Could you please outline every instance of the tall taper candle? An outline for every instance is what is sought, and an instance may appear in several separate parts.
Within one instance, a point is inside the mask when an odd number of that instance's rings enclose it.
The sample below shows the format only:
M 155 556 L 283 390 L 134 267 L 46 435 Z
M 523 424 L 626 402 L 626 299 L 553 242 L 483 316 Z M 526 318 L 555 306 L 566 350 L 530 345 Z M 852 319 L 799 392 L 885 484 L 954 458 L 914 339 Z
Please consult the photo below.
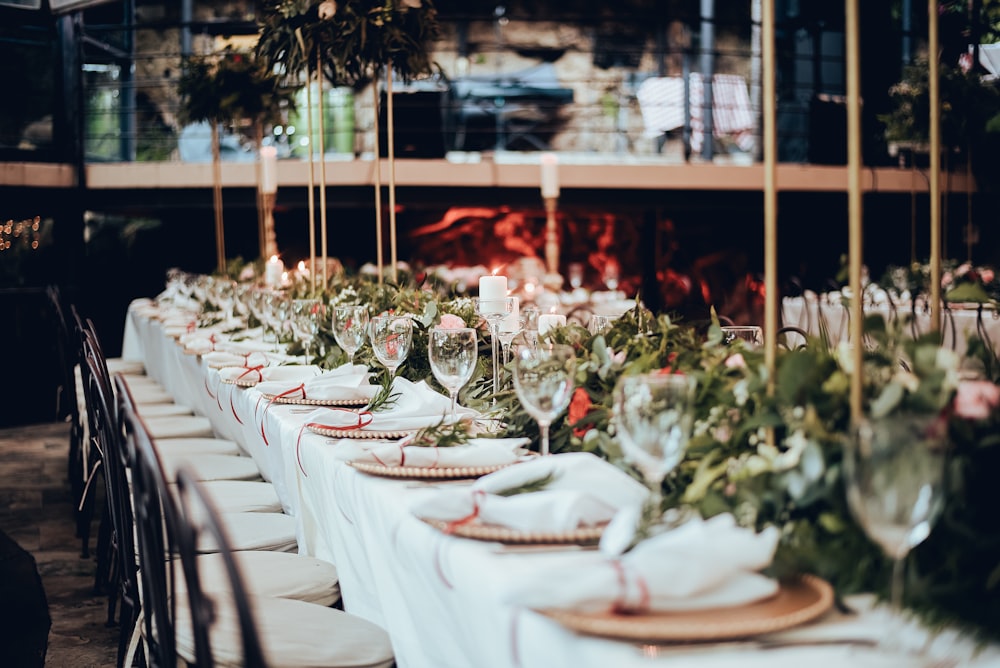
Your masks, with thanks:
M 558 171 L 558 157 L 553 153 L 543 153 L 540 159 L 541 165 L 541 194 L 543 198 L 558 198 L 560 194 L 560 189 Z
M 271 194 L 276 193 L 278 184 L 277 179 L 277 149 L 273 146 L 265 146 L 260 149 L 261 171 L 261 179 L 260 188 L 262 193 L 267 194 Z

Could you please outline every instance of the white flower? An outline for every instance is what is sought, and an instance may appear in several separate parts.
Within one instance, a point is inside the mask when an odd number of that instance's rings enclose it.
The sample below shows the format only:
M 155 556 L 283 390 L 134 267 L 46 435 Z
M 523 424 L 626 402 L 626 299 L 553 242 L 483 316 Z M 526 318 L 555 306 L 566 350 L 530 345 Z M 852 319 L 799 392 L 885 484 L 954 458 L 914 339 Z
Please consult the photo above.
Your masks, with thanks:
M 749 398 L 749 384 L 746 378 L 736 383 L 733 388 L 733 394 L 738 406 L 743 406 Z

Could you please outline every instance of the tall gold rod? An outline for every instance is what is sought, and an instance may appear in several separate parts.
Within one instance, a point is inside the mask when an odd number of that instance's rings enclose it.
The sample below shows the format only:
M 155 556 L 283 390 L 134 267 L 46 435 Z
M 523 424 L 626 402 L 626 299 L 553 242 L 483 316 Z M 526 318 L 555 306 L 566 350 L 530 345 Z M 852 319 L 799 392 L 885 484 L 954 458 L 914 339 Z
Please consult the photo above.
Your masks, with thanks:
M 318 140 L 320 163 L 320 214 L 321 236 L 320 242 L 321 250 L 322 278 L 322 290 L 325 290 L 328 284 L 327 267 L 327 200 L 326 196 L 327 184 L 325 148 L 325 120 L 324 91 L 323 74 L 319 54 L 317 54 L 318 118 Z
M 394 144 L 394 111 L 392 81 L 393 77 L 392 70 L 392 63 L 390 59 L 386 65 L 386 77 L 387 99 L 386 107 L 387 127 L 387 153 L 389 169 L 388 203 L 389 209 L 390 233 L 390 275 L 393 283 L 397 283 L 397 245 L 395 179 Z
M 775 21 L 774 0 L 762 0 L 762 90 L 764 182 L 765 296 L 765 319 L 764 326 L 765 348 L 765 361 L 768 372 L 768 393 L 774 395 L 778 320 L 777 231 L 778 203 L 777 194 L 777 169 L 776 82 Z
M 315 294 L 317 269 L 315 260 L 316 254 L 315 223 L 315 193 L 313 127 L 312 82 L 311 74 L 307 79 L 306 94 L 308 146 L 308 184 L 307 193 L 310 261 L 309 266 L 310 292 Z
M 941 160 L 939 59 L 938 14 L 938 0 L 928 0 L 928 39 L 929 117 L 930 165 L 929 188 L 930 224 L 930 278 L 931 324 L 932 331 L 940 332 L 941 318 L 941 198 L 940 182 Z
M 374 118 L 374 174 L 375 204 L 377 259 L 377 269 L 378 281 L 381 285 L 383 281 L 383 234 L 381 188 L 381 178 L 379 108 L 378 75 L 377 71 L 372 83 Z
M 860 49 L 858 0 L 846 0 L 847 126 L 849 247 L 849 285 L 851 293 L 850 312 L 850 336 L 853 372 L 851 376 L 850 405 L 852 418 L 857 421 L 862 417 L 863 381 L 863 368 L 862 345 L 864 317 L 861 278 L 862 273 L 863 233 L 861 185 L 862 152 L 861 145 Z

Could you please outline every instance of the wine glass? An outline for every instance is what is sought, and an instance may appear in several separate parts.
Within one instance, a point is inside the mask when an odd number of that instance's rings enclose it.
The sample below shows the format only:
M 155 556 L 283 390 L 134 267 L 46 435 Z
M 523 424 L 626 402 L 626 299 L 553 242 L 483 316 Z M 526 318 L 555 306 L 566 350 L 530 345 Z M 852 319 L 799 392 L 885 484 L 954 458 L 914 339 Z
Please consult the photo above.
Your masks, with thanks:
M 514 361 L 514 385 L 517 396 L 524 408 L 538 423 L 540 435 L 540 454 L 549 455 L 549 429 L 551 424 L 569 405 L 574 388 L 574 377 L 576 365 L 576 356 L 573 347 L 562 344 L 540 344 L 536 347 L 526 345 L 518 347 Z
M 637 467 L 651 489 L 650 502 L 654 510 L 659 512 L 662 505 L 662 483 L 667 474 L 677 466 L 683 458 L 692 432 L 694 419 L 694 382 L 686 375 L 653 372 L 619 377 L 613 392 L 613 410 L 616 432 L 625 457 Z
M 267 292 L 266 299 L 265 316 L 269 325 L 275 334 L 274 347 L 274 352 L 278 352 L 283 332 L 290 317 L 290 309 L 291 305 L 289 297 L 285 293 L 275 290 Z
M 396 372 L 408 356 L 412 342 L 412 320 L 409 316 L 393 315 L 379 315 L 371 318 L 370 335 L 373 351 L 378 360 L 385 366 L 389 373 L 390 380 L 395 376 Z
M 452 329 L 436 327 L 430 330 L 428 346 L 429 363 L 434 376 L 443 387 L 449 391 L 451 402 L 451 421 L 455 422 L 457 418 L 456 406 L 458 392 L 472 377 L 478 357 L 478 343 L 476 330 L 471 328 L 458 328 Z
M 293 332 L 298 340 L 302 342 L 305 351 L 306 365 L 311 363 L 310 353 L 313 343 L 318 335 L 321 320 L 325 314 L 322 301 L 318 299 L 294 299 L 292 307 L 292 316 L 291 320 Z
M 584 265 L 579 262 L 573 262 L 568 265 L 568 280 L 570 285 L 573 290 L 577 290 L 582 288 L 584 279 Z
M 762 328 L 758 326 L 721 326 L 723 337 L 723 343 L 727 344 L 731 344 L 737 341 L 743 341 L 749 348 L 759 348 L 763 346 L 764 341 Z
M 605 264 L 602 273 L 602 279 L 607 288 L 612 292 L 617 290 L 620 278 L 620 266 L 617 260 L 613 258 L 609 258 Z
M 900 411 L 887 416 L 860 420 L 854 428 L 845 449 L 844 466 L 848 503 L 853 515 L 871 540 L 876 543 L 893 562 L 890 596 L 891 607 L 897 620 L 902 606 L 905 560 L 910 551 L 927 538 L 943 506 L 942 493 L 945 454 L 948 442 L 947 417 L 938 413 L 921 414 L 908 411 Z M 900 639 L 889 633 L 884 642 L 889 646 Z
M 614 316 L 602 314 L 591 314 L 588 324 L 588 331 L 594 336 L 604 333 L 611 328 L 616 319 Z
M 348 356 L 350 364 L 354 364 L 354 357 L 357 351 L 363 344 L 367 335 L 369 315 L 367 306 L 359 305 L 340 305 L 333 308 L 332 325 L 334 336 L 338 344 Z

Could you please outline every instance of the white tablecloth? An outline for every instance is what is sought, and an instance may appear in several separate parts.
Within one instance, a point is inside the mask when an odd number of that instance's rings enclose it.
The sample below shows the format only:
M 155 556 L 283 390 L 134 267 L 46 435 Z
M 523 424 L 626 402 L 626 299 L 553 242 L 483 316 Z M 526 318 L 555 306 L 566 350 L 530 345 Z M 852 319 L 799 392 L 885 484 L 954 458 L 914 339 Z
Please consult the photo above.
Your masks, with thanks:
M 159 323 L 132 312 L 125 330 L 125 351 L 144 360 L 149 374 L 165 385 L 180 400 L 210 418 L 219 435 L 236 440 L 256 461 L 264 477 L 275 485 L 286 512 L 296 517 L 300 552 L 332 560 L 338 567 L 345 609 L 383 626 L 391 636 L 399 667 L 427 668 L 524 668 L 637 666 L 754 667 L 778 668 L 808 665 L 913 666 L 912 658 L 857 647 L 817 646 L 760 651 L 726 645 L 696 650 L 641 649 L 636 644 L 577 635 L 542 615 L 505 604 L 505 593 L 524 575 L 545 564 L 562 563 L 567 568 L 603 558 L 595 551 L 518 554 L 498 552 L 494 544 L 446 536 L 414 517 L 407 509 L 418 496 L 432 491 L 421 483 L 375 477 L 360 473 L 335 457 L 339 442 L 301 429 L 307 411 L 301 406 L 266 404 L 257 390 L 220 383 L 218 373 L 165 335 Z M 837 620 L 829 618 L 812 629 L 856 637 L 877 637 L 885 632 L 886 622 L 877 610 Z M 957 665 L 1000 665 L 1000 650 L 990 649 Z M 971 644 L 959 641 L 962 656 L 971 657 Z M 955 639 L 945 635 L 936 646 L 949 646 Z

